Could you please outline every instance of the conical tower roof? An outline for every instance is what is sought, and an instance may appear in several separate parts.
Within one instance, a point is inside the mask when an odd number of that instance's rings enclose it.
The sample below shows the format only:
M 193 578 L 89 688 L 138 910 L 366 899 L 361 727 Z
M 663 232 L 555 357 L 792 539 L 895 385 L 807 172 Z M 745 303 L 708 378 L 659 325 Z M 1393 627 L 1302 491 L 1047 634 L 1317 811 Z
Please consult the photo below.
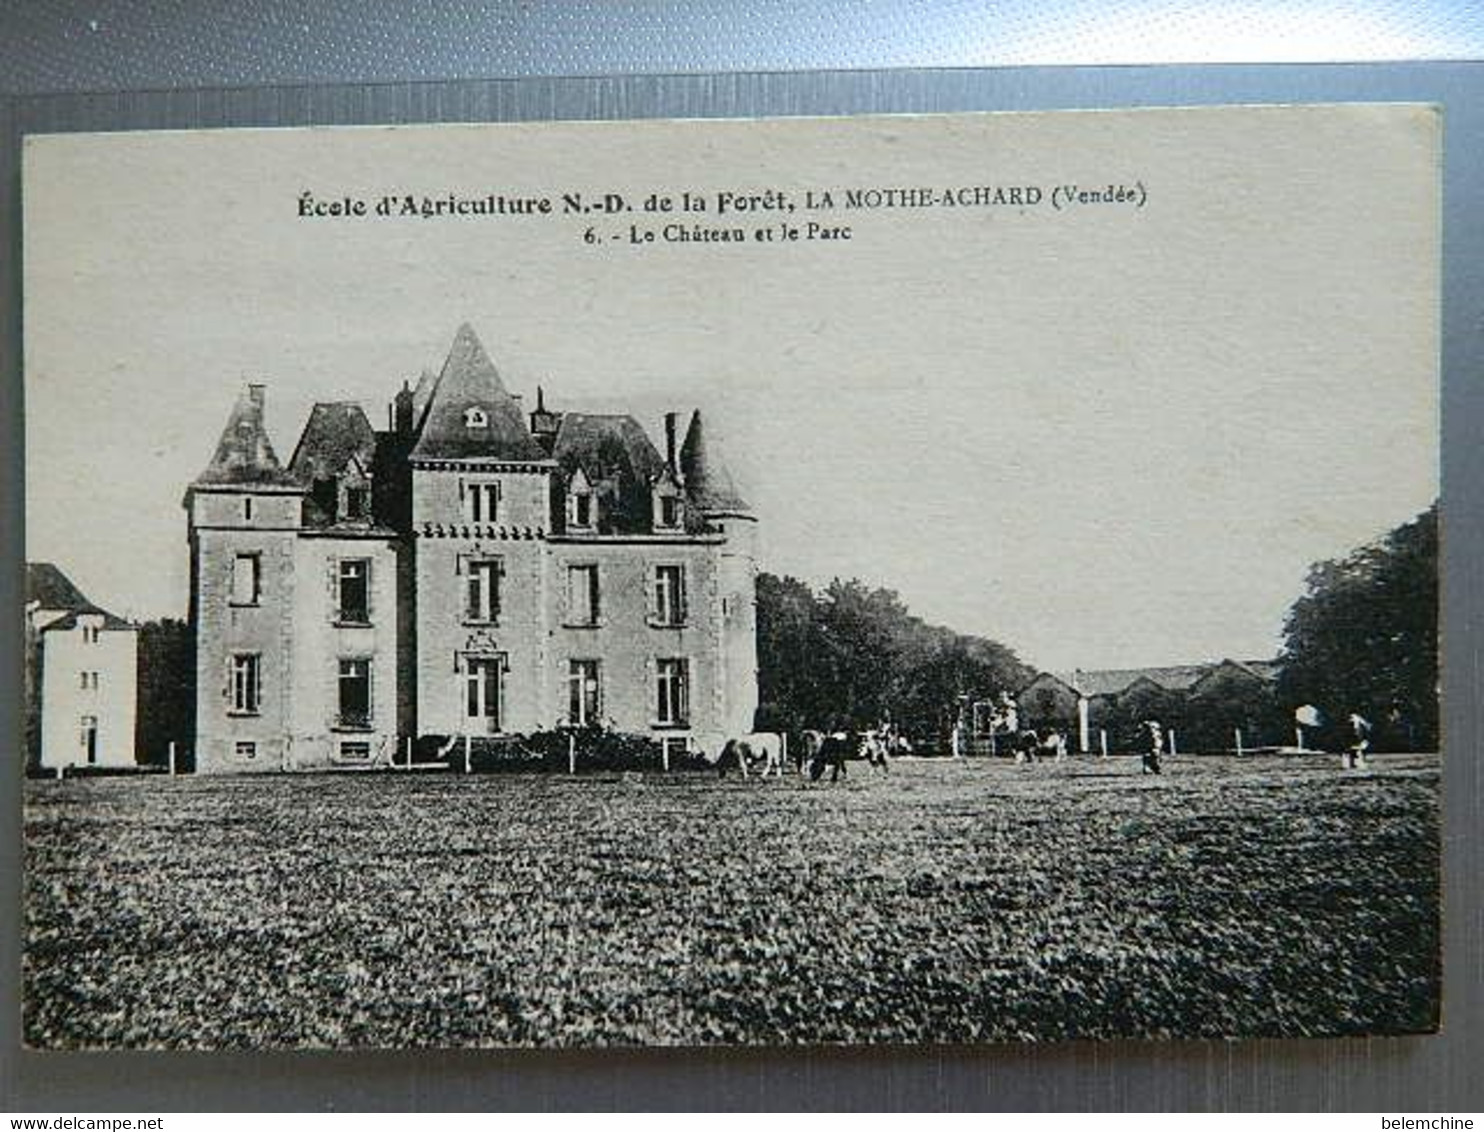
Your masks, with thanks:
M 433 389 L 417 444 L 410 455 L 412 459 L 461 459 L 488 458 L 519 461 L 545 459 L 545 453 L 529 433 L 521 408 L 508 392 L 473 329 L 467 323 L 461 326 Z
M 688 496 L 692 504 L 704 512 L 751 513 L 751 508 L 738 492 L 730 473 L 714 446 L 707 439 L 701 414 L 698 410 L 693 413 L 680 453 L 680 466 Z
M 194 482 L 194 486 L 297 486 L 292 476 L 279 463 L 264 426 L 264 385 L 250 384 L 239 398 L 222 433 L 213 460 Z

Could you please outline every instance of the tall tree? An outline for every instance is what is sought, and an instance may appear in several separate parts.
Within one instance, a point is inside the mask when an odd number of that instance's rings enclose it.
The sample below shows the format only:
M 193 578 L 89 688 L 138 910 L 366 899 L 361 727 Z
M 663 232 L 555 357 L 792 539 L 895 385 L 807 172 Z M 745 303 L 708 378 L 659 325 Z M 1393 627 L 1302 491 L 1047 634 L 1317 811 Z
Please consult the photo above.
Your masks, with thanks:
M 1438 515 L 1436 503 L 1416 519 L 1341 559 L 1317 563 L 1309 572 L 1305 594 L 1294 604 L 1287 618 L 1279 691 L 1285 705 L 1313 704 L 1333 723 L 1358 710 L 1376 726 L 1378 742 L 1424 748 L 1434 748 L 1438 739 Z
M 195 642 L 188 623 L 169 618 L 141 624 L 139 639 L 137 696 L 137 758 L 141 763 L 165 765 L 168 759 L 169 743 L 176 742 L 182 767 L 186 766 L 194 736 L 195 702 Z
M 951 728 L 961 703 L 1021 687 L 1030 672 L 1004 644 L 925 623 L 911 613 L 895 591 L 867 586 L 859 581 L 835 579 L 819 594 L 799 579 L 763 574 L 758 576 L 759 728 L 771 730 L 833 729 L 873 725 L 888 716 L 913 737 L 943 736 Z

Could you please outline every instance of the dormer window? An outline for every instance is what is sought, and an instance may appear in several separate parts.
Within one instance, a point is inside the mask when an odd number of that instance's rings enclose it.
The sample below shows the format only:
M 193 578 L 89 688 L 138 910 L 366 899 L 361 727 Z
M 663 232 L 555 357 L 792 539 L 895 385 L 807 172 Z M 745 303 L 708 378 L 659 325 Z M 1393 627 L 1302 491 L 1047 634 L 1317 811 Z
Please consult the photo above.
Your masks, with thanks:
M 592 497 L 590 493 L 581 493 L 573 496 L 573 521 L 575 526 L 588 527 L 592 525 Z
M 346 488 L 345 497 L 345 516 L 350 519 L 363 519 L 368 516 L 369 506 L 369 490 L 363 486 L 354 486 Z
M 663 527 L 672 528 L 680 525 L 681 509 L 680 501 L 677 497 L 666 495 L 661 498 L 661 509 L 660 522 Z
M 464 413 L 464 420 L 467 428 L 488 428 L 489 420 L 488 415 L 481 407 L 468 407 Z

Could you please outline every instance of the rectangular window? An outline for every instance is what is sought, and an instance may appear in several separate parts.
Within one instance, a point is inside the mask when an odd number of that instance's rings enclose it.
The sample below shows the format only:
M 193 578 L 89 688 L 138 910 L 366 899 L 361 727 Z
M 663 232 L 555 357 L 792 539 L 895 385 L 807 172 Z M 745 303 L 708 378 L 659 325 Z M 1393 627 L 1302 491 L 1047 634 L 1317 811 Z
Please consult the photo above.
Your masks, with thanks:
M 584 492 L 573 495 L 573 526 L 586 528 L 592 526 L 592 497 L 590 493 Z
M 337 618 L 341 623 L 368 624 L 370 620 L 369 588 L 371 564 L 369 559 L 346 559 L 340 561 L 338 574 L 339 606 Z
M 480 623 L 495 623 L 500 611 L 500 585 L 503 572 L 502 563 L 497 559 L 470 559 L 467 564 L 467 579 L 465 621 Z
M 568 625 L 593 626 L 598 624 L 600 612 L 599 578 L 598 567 L 595 563 L 568 566 L 567 583 Z
M 657 723 L 668 726 L 684 726 L 688 721 L 688 660 L 681 658 L 660 658 L 657 663 Z
M 347 487 L 345 501 L 345 513 L 347 518 L 354 519 L 363 519 L 369 516 L 369 490 L 364 487 Z
M 98 644 L 100 636 L 100 629 L 94 626 L 89 626 L 82 629 L 83 642 L 86 644 Z
M 234 748 L 237 758 L 252 759 L 256 758 L 257 752 L 257 744 L 253 741 L 236 741 Z
M 574 726 L 596 726 L 600 721 L 601 699 L 600 668 L 598 660 L 574 660 L 569 661 L 569 705 L 568 722 Z
M 500 729 L 500 675 L 501 663 L 498 657 L 471 657 L 465 658 L 465 711 L 466 725 L 472 730 L 493 733 Z
M 371 661 L 365 658 L 342 658 L 339 662 L 338 687 L 338 722 L 341 727 L 354 728 L 368 728 L 371 724 Z
M 665 527 L 677 527 L 680 522 L 680 500 L 674 496 L 667 495 L 661 497 L 661 525 Z
M 679 565 L 662 565 L 655 568 L 654 583 L 654 619 L 657 624 L 669 626 L 683 625 L 686 617 L 684 576 L 684 567 Z
M 87 763 L 92 764 L 97 763 L 98 741 L 98 722 L 96 716 L 83 715 L 80 722 L 80 745 Z
M 261 555 L 257 553 L 239 553 L 234 557 L 231 604 L 242 606 L 250 606 L 259 605 L 261 598 Z
M 260 710 L 261 688 L 261 664 L 259 654 L 238 654 L 233 656 L 231 664 L 232 692 L 232 711 L 239 714 L 257 714 Z
M 466 516 L 470 521 L 478 523 L 493 523 L 498 521 L 500 492 L 498 482 L 468 483 L 464 490 L 464 500 Z
M 371 745 L 366 742 L 344 742 L 339 745 L 339 756 L 342 760 L 364 762 L 369 761 L 371 757 Z

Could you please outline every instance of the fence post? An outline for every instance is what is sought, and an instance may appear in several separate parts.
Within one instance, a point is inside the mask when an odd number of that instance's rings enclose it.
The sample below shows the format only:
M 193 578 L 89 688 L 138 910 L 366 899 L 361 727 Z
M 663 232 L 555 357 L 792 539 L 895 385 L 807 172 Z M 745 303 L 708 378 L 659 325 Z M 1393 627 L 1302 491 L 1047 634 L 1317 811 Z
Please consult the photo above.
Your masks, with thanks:
M 1099 738 L 1101 757 L 1108 758 L 1108 751 L 1107 734 L 1105 729 L 1099 728 Z
M 177 773 L 177 756 L 176 741 L 169 741 L 169 776 L 174 777 Z
M 576 766 L 575 743 L 575 735 L 569 732 L 568 738 L 569 774 L 575 774 Z
M 468 774 L 472 772 L 471 756 L 471 740 L 469 734 L 465 733 L 463 737 L 464 767 L 464 773 Z
M 1236 754 L 1238 758 L 1243 757 L 1244 753 L 1242 732 L 1240 728 L 1235 728 L 1235 736 Z
M 669 744 L 662 738 L 661 741 L 662 770 L 668 772 L 670 768 Z
M 1295 730 L 1297 750 L 1304 751 L 1304 746 L 1303 729 L 1301 725 L 1296 725 Z
M 411 770 L 413 762 L 412 736 L 408 735 L 405 740 L 406 769 Z
M 1168 741 L 1169 755 L 1173 757 L 1178 754 L 1176 733 L 1173 728 L 1168 731 Z

